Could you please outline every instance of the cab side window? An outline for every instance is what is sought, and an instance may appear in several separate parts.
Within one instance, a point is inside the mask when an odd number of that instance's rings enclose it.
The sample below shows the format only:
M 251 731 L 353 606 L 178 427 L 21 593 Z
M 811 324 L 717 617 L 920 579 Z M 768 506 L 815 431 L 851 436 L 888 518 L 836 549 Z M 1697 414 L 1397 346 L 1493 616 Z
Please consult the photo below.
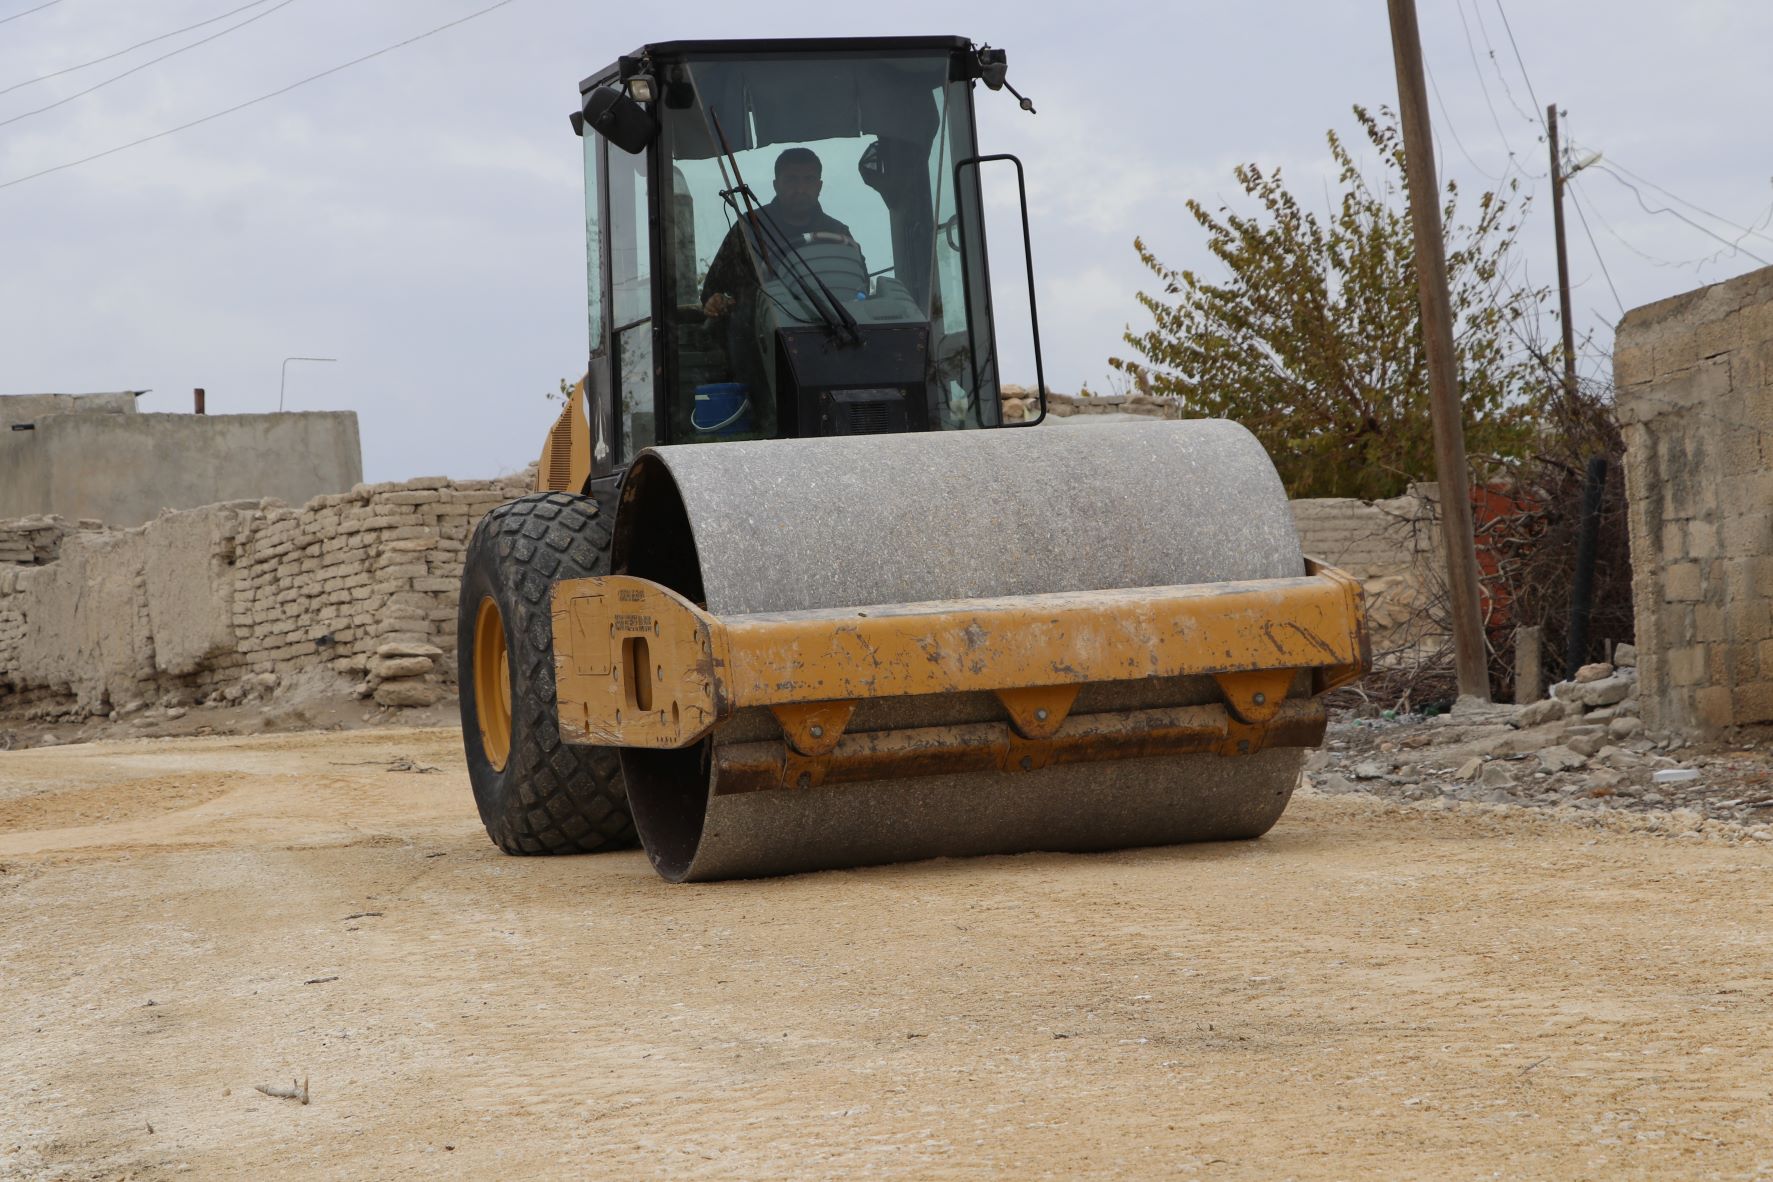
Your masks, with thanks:
M 622 457 L 630 460 L 638 451 L 657 442 L 654 406 L 654 363 L 651 285 L 651 232 L 646 201 L 646 155 L 632 155 L 614 148 L 607 152 L 608 174 L 612 322 L 614 326 L 615 376 Z

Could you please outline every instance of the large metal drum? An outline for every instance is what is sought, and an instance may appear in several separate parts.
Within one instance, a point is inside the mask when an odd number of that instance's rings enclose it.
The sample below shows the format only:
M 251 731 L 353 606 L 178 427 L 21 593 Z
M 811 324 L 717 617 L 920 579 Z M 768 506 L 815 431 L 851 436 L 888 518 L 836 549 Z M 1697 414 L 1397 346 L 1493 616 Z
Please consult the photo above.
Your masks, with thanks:
M 1242 427 L 1219 419 L 664 447 L 641 453 L 628 476 L 616 522 L 614 570 L 664 583 L 717 616 L 1057 592 L 1181 585 L 1300 576 L 1305 568 L 1285 491 L 1261 445 Z M 660 874 L 674 882 L 752 876 L 938 856 L 1044 850 L 1078 851 L 1259 836 L 1278 820 L 1299 777 L 1304 753 L 1296 747 L 1245 756 L 1189 755 L 1058 766 L 1017 773 L 971 772 L 770 792 L 722 793 L 722 748 L 781 736 L 768 710 L 748 710 L 690 749 L 621 751 L 630 804 L 642 840 Z M 990 693 L 862 700 L 849 726 L 852 733 L 1001 720 L 1002 708 Z M 1087 684 L 1073 714 L 1218 702 L 1210 677 Z

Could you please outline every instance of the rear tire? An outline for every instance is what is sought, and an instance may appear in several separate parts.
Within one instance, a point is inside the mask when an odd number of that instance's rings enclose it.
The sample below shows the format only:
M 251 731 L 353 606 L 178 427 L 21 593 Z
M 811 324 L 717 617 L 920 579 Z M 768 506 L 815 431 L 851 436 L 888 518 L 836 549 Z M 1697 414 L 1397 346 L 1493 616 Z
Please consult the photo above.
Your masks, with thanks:
M 616 750 L 564 743 L 559 735 L 550 606 L 555 581 L 608 574 L 613 500 L 554 492 L 532 494 L 496 507 L 478 524 L 467 547 L 458 612 L 458 663 L 464 748 L 477 808 L 490 839 L 509 854 L 566 854 L 630 848 L 637 844 Z

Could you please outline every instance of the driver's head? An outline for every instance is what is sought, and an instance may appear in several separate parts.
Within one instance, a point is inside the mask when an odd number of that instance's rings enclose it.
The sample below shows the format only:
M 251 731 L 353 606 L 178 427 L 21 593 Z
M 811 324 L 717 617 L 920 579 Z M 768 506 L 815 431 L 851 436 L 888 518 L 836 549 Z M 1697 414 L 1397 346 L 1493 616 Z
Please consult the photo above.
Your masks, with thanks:
M 776 203 L 789 217 L 798 220 L 805 220 L 818 210 L 822 181 L 822 165 L 816 154 L 808 148 L 797 147 L 786 150 L 776 159 L 774 177 Z

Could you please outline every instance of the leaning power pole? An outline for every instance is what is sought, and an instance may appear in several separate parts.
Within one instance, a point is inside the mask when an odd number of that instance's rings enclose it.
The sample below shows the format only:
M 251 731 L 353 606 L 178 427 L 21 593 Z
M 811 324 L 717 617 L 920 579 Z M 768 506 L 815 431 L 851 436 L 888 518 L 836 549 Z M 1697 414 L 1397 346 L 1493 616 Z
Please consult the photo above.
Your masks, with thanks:
M 1487 659 L 1481 615 L 1470 499 L 1470 472 L 1464 445 L 1461 402 L 1458 390 L 1452 319 L 1419 30 L 1414 0 L 1388 0 L 1414 235 L 1421 319 L 1428 367 L 1432 426 L 1452 615 L 1459 696 L 1489 701 Z
M 1577 386 L 1570 288 L 1563 207 L 1564 187 L 1566 179 L 1560 152 L 1556 103 L 1547 107 L 1546 122 L 1550 154 L 1550 168 L 1562 339 L 1565 414 L 1573 415 Z

